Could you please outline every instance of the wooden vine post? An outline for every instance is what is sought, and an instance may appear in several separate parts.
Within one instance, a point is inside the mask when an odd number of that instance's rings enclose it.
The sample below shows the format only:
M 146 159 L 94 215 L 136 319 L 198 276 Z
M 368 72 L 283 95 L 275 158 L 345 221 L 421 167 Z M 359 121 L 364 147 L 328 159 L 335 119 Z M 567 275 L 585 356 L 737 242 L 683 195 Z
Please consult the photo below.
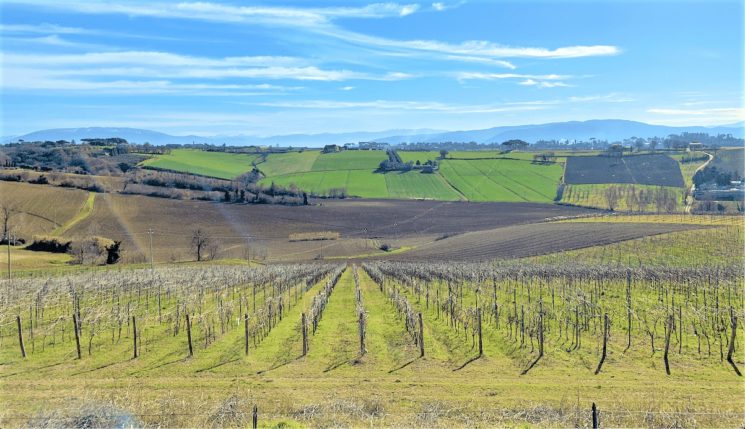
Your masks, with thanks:
M 302 356 L 306 356 L 308 351 L 307 323 L 306 314 L 302 312 L 301 319 L 302 342 Z
M 603 338 L 603 343 L 601 357 L 598 365 L 595 371 L 595 376 L 600 372 L 606 358 L 607 354 L 607 344 L 609 336 L 610 320 L 607 313 L 604 315 Z
M 366 324 L 365 315 L 364 311 L 359 311 L 359 317 L 358 324 L 359 326 L 360 356 L 364 356 L 366 352 L 365 340 L 366 334 Z
M 418 315 L 419 337 L 420 358 L 425 356 L 424 342 L 423 329 L 423 320 L 421 311 Z
M 737 317 L 733 311 L 730 307 L 731 331 L 731 337 L 729 342 L 729 346 L 727 356 L 727 360 L 733 368 L 737 376 L 742 376 L 741 372 L 734 362 L 733 357 L 735 346 L 736 335 L 737 325 Z
M 249 318 L 248 313 L 244 314 L 244 347 L 245 355 L 248 355 L 249 351 Z
M 81 352 L 80 341 L 80 335 L 78 327 L 79 327 L 79 321 L 76 315 L 77 314 L 73 314 L 74 329 L 76 346 L 77 355 L 78 359 L 82 358 Z
M 478 337 L 479 357 L 483 356 L 483 351 L 482 330 L 482 319 L 481 310 L 479 307 L 477 310 L 477 321 Z
M 664 353 L 663 357 L 665 366 L 666 374 L 670 375 L 669 357 L 670 339 L 674 323 L 674 315 L 669 315 L 666 322 L 665 345 Z
M 23 337 L 22 330 L 22 326 L 21 317 L 18 315 L 16 318 L 18 331 L 19 347 L 20 345 L 21 354 L 23 358 L 26 358 L 26 354 Z
M 186 314 L 186 327 L 187 331 L 188 347 L 189 352 L 188 356 L 191 357 L 193 356 L 193 347 L 192 343 L 191 326 L 189 314 Z
M 137 335 L 137 329 L 136 320 L 135 316 L 132 316 L 133 336 L 133 341 L 134 347 L 133 358 L 137 359 L 138 355 L 138 351 L 137 342 L 138 340 Z

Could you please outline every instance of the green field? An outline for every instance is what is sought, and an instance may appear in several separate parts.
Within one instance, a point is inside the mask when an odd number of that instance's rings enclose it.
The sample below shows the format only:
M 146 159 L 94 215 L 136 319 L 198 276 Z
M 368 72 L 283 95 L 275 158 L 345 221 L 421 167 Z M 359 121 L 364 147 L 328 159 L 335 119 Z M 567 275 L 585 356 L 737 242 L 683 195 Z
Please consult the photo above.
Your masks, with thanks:
M 143 162 L 142 165 L 153 168 L 194 174 L 225 179 L 231 179 L 253 169 L 253 162 L 257 159 L 256 155 L 214 152 L 186 149 L 175 149 L 168 154 L 158 155 Z
M 358 170 L 366 170 L 371 171 L 377 169 L 380 163 L 388 158 L 384 151 L 345 151 L 336 153 L 320 154 L 313 164 L 312 171 Z
M 302 152 L 292 152 L 267 155 L 265 160 L 261 162 L 257 162 L 257 166 L 264 175 L 268 177 L 280 176 L 295 173 L 312 171 L 314 163 L 320 154 L 318 151 L 304 151 Z
M 553 200 L 556 194 L 556 188 L 561 179 L 562 169 L 561 164 L 545 165 L 536 165 L 526 161 L 503 160 L 446 160 L 440 163 L 440 172 L 444 178 L 470 201 L 510 201 L 549 202 Z
M 571 152 L 557 152 L 558 162 L 551 165 L 539 165 L 531 163 L 534 152 L 452 151 L 444 161 L 439 159 L 440 151 L 400 151 L 399 155 L 406 162 L 437 160 L 441 168 L 434 174 L 428 175 L 416 172 L 379 174 L 374 171 L 386 157 L 385 151 L 348 151 L 324 154 L 317 150 L 256 155 L 209 152 L 193 150 L 175 150 L 167 155 L 160 155 L 143 162 L 146 166 L 222 178 L 232 178 L 252 169 L 255 164 L 265 177 L 259 182 L 266 187 L 273 183 L 282 186 L 294 185 L 306 192 L 324 196 L 332 189 L 346 189 L 346 195 L 365 198 L 419 198 L 449 200 L 521 202 L 550 202 L 554 200 L 557 186 L 563 174 L 563 156 Z M 567 188 L 562 201 L 573 204 L 607 209 L 604 193 L 608 185 L 574 185 Z M 690 183 L 692 174 L 701 163 L 680 164 L 686 183 Z M 682 189 L 672 188 L 679 203 L 675 210 L 682 208 Z M 721 151 L 726 159 L 737 158 L 741 151 Z M 615 210 L 628 209 L 625 198 L 621 199 Z M 597 152 L 580 152 L 573 155 L 597 154 Z M 625 193 L 629 185 L 618 185 Z M 679 161 L 683 154 L 672 154 Z M 647 191 L 653 187 L 636 186 Z

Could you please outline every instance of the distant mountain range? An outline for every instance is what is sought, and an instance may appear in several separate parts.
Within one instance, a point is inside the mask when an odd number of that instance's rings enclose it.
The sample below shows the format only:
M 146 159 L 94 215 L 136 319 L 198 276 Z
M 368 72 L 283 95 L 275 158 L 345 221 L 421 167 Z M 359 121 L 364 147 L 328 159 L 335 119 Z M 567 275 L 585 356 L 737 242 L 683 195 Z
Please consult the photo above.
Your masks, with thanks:
M 532 143 L 541 140 L 588 140 L 592 138 L 603 140 L 616 141 L 631 137 L 662 137 L 683 132 L 701 132 L 713 135 L 720 134 L 730 134 L 739 138 L 745 138 L 745 122 L 723 126 L 707 127 L 702 126 L 676 127 L 653 125 L 634 121 L 612 120 L 601 120 L 576 121 L 514 126 L 503 126 L 479 130 L 457 131 L 449 131 L 422 129 L 398 130 L 389 130 L 377 132 L 362 132 L 282 135 L 263 137 L 244 135 L 216 136 L 176 136 L 150 130 L 131 128 L 114 128 L 102 127 L 51 129 L 38 131 L 20 136 L 10 136 L 1 138 L 3 142 L 51 140 L 80 140 L 84 138 L 98 138 L 119 137 L 133 143 L 143 143 L 148 142 L 155 145 L 201 143 L 235 145 L 266 145 L 318 147 L 328 144 L 339 144 L 362 141 L 375 141 L 395 144 L 407 142 L 466 142 L 489 143 L 500 142 L 512 139 L 520 139 Z

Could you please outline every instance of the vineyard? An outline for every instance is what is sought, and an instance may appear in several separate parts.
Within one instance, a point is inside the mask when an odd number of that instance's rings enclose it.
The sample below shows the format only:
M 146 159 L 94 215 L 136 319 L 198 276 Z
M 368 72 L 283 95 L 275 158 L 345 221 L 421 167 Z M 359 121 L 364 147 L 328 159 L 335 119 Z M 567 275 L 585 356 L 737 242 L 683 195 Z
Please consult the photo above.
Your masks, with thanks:
M 303 264 L 250 267 L 212 266 L 90 272 L 62 277 L 3 280 L 0 307 L 0 378 L 2 385 L 0 423 L 3 427 L 79 425 L 81 417 L 91 419 L 93 426 L 111 426 L 122 419 L 136 425 L 185 426 L 249 426 L 254 404 L 260 412 L 260 426 L 294 425 L 309 426 L 423 426 L 532 424 L 558 426 L 589 426 L 588 402 L 599 402 L 607 426 L 733 426 L 745 423 L 741 404 L 728 400 L 741 392 L 745 306 L 741 268 L 731 266 L 693 268 L 523 263 L 511 264 L 368 262 L 359 265 Z

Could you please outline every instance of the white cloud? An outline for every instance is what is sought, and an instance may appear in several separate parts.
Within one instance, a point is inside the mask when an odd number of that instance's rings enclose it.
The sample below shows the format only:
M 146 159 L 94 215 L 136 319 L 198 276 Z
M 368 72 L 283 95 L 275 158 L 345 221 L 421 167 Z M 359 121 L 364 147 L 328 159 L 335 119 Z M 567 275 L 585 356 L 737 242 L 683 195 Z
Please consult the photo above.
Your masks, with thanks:
M 572 86 L 568 84 L 560 81 L 556 82 L 535 80 L 531 78 L 522 81 L 517 84 L 527 86 L 535 86 L 539 88 L 567 87 Z
M 434 2 L 436 3 L 432 3 L 433 10 L 434 9 L 438 11 L 442 11 L 446 8 L 445 7 L 444 3 L 440 2 Z
M 314 81 L 377 80 L 386 81 L 409 79 L 414 75 L 400 72 L 391 72 L 376 74 L 350 70 L 329 70 L 306 64 L 307 60 L 291 57 L 260 56 L 211 58 L 188 56 L 163 52 L 135 51 L 52 55 L 34 54 L 2 54 L 2 62 L 5 68 L 22 68 L 51 78 L 70 77 L 89 77 L 98 79 L 104 77 L 175 79 L 222 79 L 231 78 Z M 4 86 L 12 86 L 12 80 Z

